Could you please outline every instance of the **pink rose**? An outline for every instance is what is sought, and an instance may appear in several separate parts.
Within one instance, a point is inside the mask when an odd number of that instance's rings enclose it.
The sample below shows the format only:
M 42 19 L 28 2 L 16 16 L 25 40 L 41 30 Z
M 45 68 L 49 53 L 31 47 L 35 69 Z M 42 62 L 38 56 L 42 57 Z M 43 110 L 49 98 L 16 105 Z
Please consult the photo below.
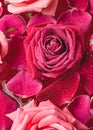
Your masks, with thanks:
M 40 78 L 39 76 L 44 77 L 44 76 L 48 77 L 55 78 L 61 75 L 71 69 L 77 67 L 82 57 L 82 55 L 84 51 L 84 45 L 83 36 L 80 29 L 78 27 L 74 26 L 66 26 L 62 24 L 58 24 L 52 23 L 54 24 L 49 24 L 49 23 L 45 25 L 42 23 L 39 24 L 34 26 L 29 27 L 28 30 L 27 36 L 24 42 L 25 46 L 26 53 L 27 67 L 32 76 L 33 77 L 38 76 L 38 78 Z M 39 22 L 39 21 L 42 16 L 37 18 L 39 18 L 40 19 L 36 21 Z M 35 21 L 35 19 L 31 21 L 33 25 L 34 25 L 32 21 Z M 42 22 L 44 20 L 43 18 Z
M 7 0 L 5 1 L 9 3 L 8 7 L 8 11 L 12 13 L 17 14 L 27 12 L 32 12 L 33 11 L 38 12 L 42 12 L 44 14 L 51 15 L 55 15 L 55 13 L 57 6 L 58 0 L 16 0 L 18 1 L 14 0 Z
M 18 108 L 16 112 L 13 113 L 8 115 L 8 117 L 9 117 L 13 120 L 13 124 L 11 128 L 11 130 L 31 130 L 29 129 L 38 130 L 51 130 L 49 129 L 56 130 L 76 130 L 80 129 L 78 130 L 85 129 L 83 130 L 87 129 L 87 127 L 79 121 L 73 117 L 71 113 L 67 110 L 69 109 L 64 109 L 63 111 L 53 104 L 49 101 L 42 102 L 38 105 L 40 106 L 36 106 L 34 102 L 33 101 L 31 102 L 24 107 L 22 108 Z

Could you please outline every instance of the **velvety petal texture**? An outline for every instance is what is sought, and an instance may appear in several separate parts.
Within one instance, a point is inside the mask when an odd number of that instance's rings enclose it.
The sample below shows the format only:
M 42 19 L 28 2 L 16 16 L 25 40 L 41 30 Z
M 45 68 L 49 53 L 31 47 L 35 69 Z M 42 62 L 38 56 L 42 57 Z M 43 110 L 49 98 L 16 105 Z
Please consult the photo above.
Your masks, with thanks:
M 45 25 L 50 24 L 48 23 L 52 24 L 50 23 L 55 24 L 57 22 L 53 17 L 39 14 L 36 14 L 36 15 L 32 17 L 29 21 L 27 25 L 28 27 L 32 26 Z
M 89 0 L 89 6 L 88 10 L 92 15 L 93 13 L 93 0 Z
M 23 42 L 24 38 L 22 35 L 24 33 L 25 29 L 26 26 L 23 18 L 19 16 L 10 14 L 11 15 L 4 15 L 0 20 L 0 31 L 1 29 L 3 34 L 4 32 L 5 36 L 4 35 L 0 35 L 1 36 L 0 38 L 2 49 L 1 48 L 1 53 L 5 53 L 2 55 L 6 55 L 4 56 L 3 56 L 5 61 L 9 63 L 7 64 L 9 64 L 15 69 L 25 69 L 26 62 L 25 59 L 25 54 Z M 11 18 L 11 22 L 10 20 Z
M 92 103 L 91 105 L 92 101 L 88 95 L 81 95 L 77 97 L 70 103 L 70 104 L 68 108 L 73 115 L 79 120 L 85 124 L 92 118 L 93 118 L 93 108 L 91 108 Z
M 84 57 L 80 67 L 79 70 L 80 75 L 81 79 L 81 84 L 82 86 L 90 95 L 93 94 L 93 56 L 90 54 L 89 54 Z
M 78 26 L 83 30 L 84 34 L 88 29 L 91 23 L 92 18 L 90 14 L 86 12 L 80 11 L 74 9 L 70 9 L 72 10 L 69 10 L 63 14 L 58 18 L 58 23 L 64 24 L 67 25 L 73 25 Z
M 0 30 L 1 30 L 5 33 L 7 37 L 13 37 L 13 36 L 22 34 L 25 30 L 26 24 L 25 26 L 25 22 L 23 18 L 19 16 L 11 14 L 7 15 L 4 15 L 0 20 Z
M 48 99 L 50 100 L 54 103 L 60 106 L 65 103 L 69 102 L 70 100 L 74 95 L 77 90 L 79 82 L 79 78 L 80 80 L 78 73 L 75 73 L 72 72 L 68 73 L 62 76 L 56 80 L 51 84 L 47 87 L 41 91 L 40 92 L 37 96 L 37 98 L 39 101 L 48 100 Z
M 18 103 L 8 96 L 3 92 L 0 90 L 0 130 L 6 130 L 10 129 L 12 123 L 11 120 L 6 117 L 5 114 L 7 114 L 16 110 L 17 108 L 18 107 L 19 107 Z
M 7 84 L 8 89 L 16 95 L 22 98 L 27 98 L 37 94 L 41 89 L 42 88 L 42 84 L 38 81 L 31 78 L 31 75 L 25 71 L 20 71 L 17 75 L 12 78 Z
M 80 29 L 76 26 L 66 26 L 62 24 L 52 24 L 42 25 L 42 20 L 40 25 L 40 22 L 37 27 L 37 25 L 32 27 L 32 26 L 28 28 L 27 32 L 27 36 L 24 42 L 26 54 L 27 66 L 28 71 L 31 73 L 32 77 L 35 77 L 40 78 L 41 75 L 41 78 L 45 76 L 48 77 L 55 78 L 59 76 L 65 72 L 73 68 L 73 69 L 77 68 L 78 65 L 82 57 L 82 55 L 84 51 L 85 46 L 84 43 L 83 35 Z

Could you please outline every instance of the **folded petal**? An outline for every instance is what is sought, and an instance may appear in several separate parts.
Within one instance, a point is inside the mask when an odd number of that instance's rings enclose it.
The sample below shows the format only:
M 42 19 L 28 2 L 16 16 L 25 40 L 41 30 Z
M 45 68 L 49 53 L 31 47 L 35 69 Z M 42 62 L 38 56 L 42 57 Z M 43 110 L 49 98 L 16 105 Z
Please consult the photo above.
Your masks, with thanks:
M 5 33 L 7 37 L 10 37 L 22 34 L 24 31 L 26 26 L 25 23 L 24 19 L 20 16 L 11 14 L 7 15 L 4 15 L 0 20 L 0 30 L 1 30 Z
M 83 30 L 84 34 L 88 29 L 91 23 L 92 18 L 91 15 L 86 12 L 75 10 L 71 9 L 73 10 L 69 10 L 65 13 L 61 15 L 58 19 L 58 23 L 61 23 L 67 25 L 73 25 L 78 26 Z
M 5 114 L 15 111 L 18 107 L 19 106 L 18 103 L 4 93 L 0 90 L 0 130 L 6 130 L 10 129 L 10 127 L 12 123 L 12 121 L 8 119 L 5 115 Z
M 86 124 L 88 121 L 89 120 L 92 118 L 93 118 L 93 109 L 92 111 L 90 107 L 91 103 L 91 100 L 89 96 L 87 95 L 81 95 L 77 97 L 70 103 L 70 104 L 68 108 L 73 115 L 79 120 L 83 123 Z
M 93 56 L 92 55 L 88 55 L 84 57 L 82 61 L 81 65 L 79 69 L 80 76 L 82 88 L 83 87 L 90 95 L 93 94 Z
M 34 26 L 39 25 L 44 25 L 50 23 L 56 23 L 56 21 L 53 17 L 45 15 L 39 14 L 35 15 L 29 20 L 27 27 L 28 26 L 29 28 L 29 26 L 33 26 L 36 25 Z
M 17 72 L 17 70 L 11 68 L 11 66 L 6 62 L 2 62 L 4 63 L 0 64 L 0 80 L 8 80 L 12 78 Z
M 40 91 L 42 87 L 41 83 L 36 80 L 32 79 L 30 74 L 25 71 L 20 71 L 17 75 L 10 80 L 7 84 L 8 89 L 16 95 L 22 98 L 27 98 L 32 96 L 36 94 Z
M 26 62 L 25 53 L 23 42 L 24 38 L 20 37 L 14 37 L 9 41 L 8 46 L 9 44 L 9 50 L 7 55 L 4 60 L 8 62 L 14 69 L 23 70 L 25 70 L 26 66 Z
M 74 72 L 70 73 L 72 72 L 65 74 L 64 76 L 60 77 L 57 79 L 51 84 L 37 94 L 37 99 L 40 101 L 44 100 L 48 100 L 48 99 L 52 101 L 54 103 L 60 106 L 61 105 L 64 103 L 68 102 L 74 95 L 77 90 L 79 82 L 79 77 L 78 73 L 72 73 Z

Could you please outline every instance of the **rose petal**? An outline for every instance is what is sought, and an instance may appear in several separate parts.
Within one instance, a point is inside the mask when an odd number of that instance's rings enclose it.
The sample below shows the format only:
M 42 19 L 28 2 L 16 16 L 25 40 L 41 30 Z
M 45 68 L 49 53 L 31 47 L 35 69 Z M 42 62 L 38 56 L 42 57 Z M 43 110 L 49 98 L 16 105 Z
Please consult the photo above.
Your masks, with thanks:
M 5 115 L 6 114 L 12 112 L 16 110 L 18 106 L 17 102 L 12 99 L 0 90 L 0 130 L 4 130 L 7 129 L 5 130 L 9 129 L 12 123 Z
M 90 25 L 92 19 L 91 15 L 86 12 L 81 11 L 83 12 L 76 10 L 70 10 L 60 16 L 58 19 L 58 23 L 61 23 L 67 25 L 73 25 L 78 26 L 83 30 L 84 34 L 88 29 Z
M 85 124 L 86 122 L 87 124 L 87 121 L 91 119 L 92 117 L 93 119 L 93 112 L 91 112 L 90 105 L 91 101 L 89 96 L 87 95 L 82 95 L 77 97 L 70 103 L 70 104 L 68 108 L 73 115 L 79 120 Z
M 48 100 L 48 99 L 52 101 L 54 103 L 58 105 L 63 105 L 61 104 L 65 103 L 73 97 L 78 87 L 79 81 L 79 77 L 78 73 L 68 73 L 63 76 L 59 78 L 54 82 L 41 91 L 38 95 L 37 93 L 37 99 L 40 101 L 44 100 Z
M 82 86 L 90 95 L 93 94 L 93 56 L 89 55 L 88 55 L 84 57 L 80 67 L 79 70 L 81 80 L 81 84 Z
M 12 78 L 17 72 L 17 70 L 12 69 L 10 65 L 8 63 L 4 62 L 1 64 L 0 65 L 0 80 L 8 80 Z
M 14 35 L 19 35 L 23 33 L 25 29 L 26 26 L 24 21 L 22 17 L 20 16 L 15 15 L 11 14 L 9 15 L 4 15 L 0 20 L 0 30 L 1 30 L 9 37 L 13 36 Z
M 35 15 L 29 20 L 27 27 L 28 26 L 29 27 L 30 26 L 34 26 L 35 24 L 35 26 L 40 24 L 41 25 L 47 24 L 50 23 L 56 23 L 56 21 L 53 17 L 39 14 Z
M 59 0 L 56 12 L 56 16 L 55 14 L 56 18 L 57 18 L 63 13 L 67 11 L 69 9 L 68 4 L 66 0 Z
M 32 79 L 30 75 L 26 72 L 24 71 L 20 71 L 17 75 L 10 80 L 7 84 L 8 89 L 14 93 L 16 95 L 22 98 L 25 98 L 30 97 L 36 94 L 40 91 L 42 87 L 41 83 L 36 80 Z
M 30 0 L 30 2 L 28 1 L 26 1 L 30 3 L 26 4 L 25 4 L 21 2 L 17 2 L 5 0 L 10 3 L 8 6 L 8 11 L 14 14 L 18 14 L 26 12 L 34 12 L 32 11 L 37 12 L 41 12 L 46 15 L 50 15 L 54 16 L 55 14 L 55 13 L 57 6 L 58 0 L 48 0 L 44 1 L 42 0 L 38 0 L 31 2 L 32 1 Z
M 92 15 L 93 13 L 93 0 L 89 0 L 89 5 L 88 10 Z
M 26 68 L 26 63 L 25 52 L 23 42 L 24 38 L 18 37 L 14 37 L 9 41 L 8 45 L 9 43 L 9 50 L 7 55 L 4 60 L 8 62 L 14 69 L 23 70 L 27 69 Z

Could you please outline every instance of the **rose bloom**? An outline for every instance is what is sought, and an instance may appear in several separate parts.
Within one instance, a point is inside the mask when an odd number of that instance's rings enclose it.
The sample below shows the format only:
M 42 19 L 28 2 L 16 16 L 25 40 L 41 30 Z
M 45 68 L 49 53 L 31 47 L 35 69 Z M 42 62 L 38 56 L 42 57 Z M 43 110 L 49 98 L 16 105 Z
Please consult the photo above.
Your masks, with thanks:
M 9 3 L 8 7 L 8 11 L 12 13 L 17 14 L 27 12 L 32 12 L 33 11 L 38 12 L 42 12 L 43 14 L 52 15 L 53 15 L 54 17 L 57 6 L 58 0 L 7 0 L 5 1 Z
M 34 102 L 32 101 L 24 107 L 22 108 L 18 108 L 17 111 L 7 115 L 9 117 L 13 120 L 13 124 L 11 128 L 11 130 L 52 130 L 50 129 L 55 130 L 84 130 L 82 129 L 86 130 L 87 128 L 86 126 L 72 116 L 72 114 L 67 110 L 69 109 L 64 109 L 63 111 L 53 104 L 49 101 L 45 101 L 40 103 L 39 106 L 36 106 Z
M 83 35 L 81 31 L 78 27 L 69 25 L 67 26 L 60 24 L 47 24 L 45 25 L 41 23 L 40 24 L 28 27 L 27 36 L 24 42 L 25 46 L 26 53 L 27 67 L 29 72 L 31 73 L 32 77 L 36 77 L 38 78 L 46 76 L 47 77 L 55 78 L 72 69 L 77 68 L 78 65 L 82 57 L 84 50 L 84 42 Z

